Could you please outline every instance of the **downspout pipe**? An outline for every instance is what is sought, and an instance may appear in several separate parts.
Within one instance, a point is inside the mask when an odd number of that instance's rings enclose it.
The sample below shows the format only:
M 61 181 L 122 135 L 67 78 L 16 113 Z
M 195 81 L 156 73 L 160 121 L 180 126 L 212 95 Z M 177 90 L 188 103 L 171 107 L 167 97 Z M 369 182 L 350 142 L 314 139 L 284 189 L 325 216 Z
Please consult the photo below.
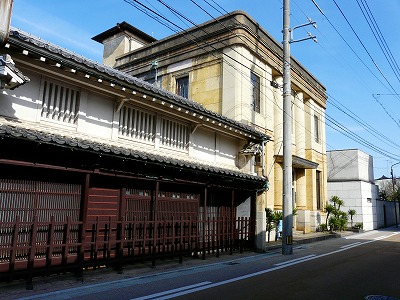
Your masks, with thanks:
M 269 182 L 268 175 L 266 174 L 265 161 L 265 147 L 266 143 L 270 140 L 263 140 L 261 145 L 262 151 L 261 155 L 262 171 L 262 176 L 266 178 L 268 180 L 268 184 L 266 188 L 266 190 L 268 190 Z
M 11 20 L 12 8 L 13 4 L 13 0 L 0 0 L 0 47 L 4 46 L 6 43 L 8 39 Z

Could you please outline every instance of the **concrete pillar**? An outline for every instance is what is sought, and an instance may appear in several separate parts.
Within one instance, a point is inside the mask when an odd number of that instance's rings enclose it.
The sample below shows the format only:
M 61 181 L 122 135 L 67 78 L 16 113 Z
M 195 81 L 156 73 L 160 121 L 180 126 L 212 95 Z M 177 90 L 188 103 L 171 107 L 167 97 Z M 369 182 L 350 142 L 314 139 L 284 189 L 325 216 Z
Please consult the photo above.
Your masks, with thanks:
M 302 231 L 304 232 L 302 233 L 308 233 L 311 231 L 310 216 L 310 211 L 308 210 L 301 210 L 297 212 L 296 221 L 297 219 L 297 230 Z
M 302 92 L 298 92 L 295 96 L 294 101 L 295 105 L 294 106 L 294 116 L 295 120 L 294 125 L 295 129 L 294 131 L 295 135 L 296 155 L 305 159 L 305 114 L 304 107 L 303 94 Z
M 305 169 L 297 169 L 296 172 L 296 207 L 301 210 L 307 208 L 306 197 L 307 197 L 306 190 L 307 186 L 306 184 L 306 180 Z

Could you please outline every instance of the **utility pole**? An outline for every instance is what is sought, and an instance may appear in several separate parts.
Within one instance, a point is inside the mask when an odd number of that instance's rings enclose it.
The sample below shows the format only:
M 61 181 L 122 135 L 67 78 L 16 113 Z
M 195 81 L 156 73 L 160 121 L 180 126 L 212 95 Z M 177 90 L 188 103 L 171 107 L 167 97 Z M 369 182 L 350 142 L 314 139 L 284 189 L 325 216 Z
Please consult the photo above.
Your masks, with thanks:
M 8 38 L 11 18 L 12 8 L 13 4 L 13 0 L 0 0 L 0 46 L 3 46 L 6 42 Z
M 282 240 L 282 255 L 289 255 L 293 253 L 293 236 L 292 229 L 293 223 L 292 190 L 292 112 L 291 99 L 290 48 L 290 41 L 291 37 L 290 28 L 290 0 L 284 0 L 283 7 L 283 207 Z
M 310 25 L 316 27 L 315 23 L 308 19 L 309 23 L 290 28 L 290 0 L 283 0 L 283 83 L 283 208 L 282 241 L 282 255 L 288 255 L 293 254 L 293 223 L 292 180 L 292 113 L 291 90 L 291 74 L 290 43 L 302 41 L 309 39 L 316 41 L 315 37 L 308 33 L 308 37 L 297 40 L 292 40 L 292 32 L 297 28 L 298 28 Z

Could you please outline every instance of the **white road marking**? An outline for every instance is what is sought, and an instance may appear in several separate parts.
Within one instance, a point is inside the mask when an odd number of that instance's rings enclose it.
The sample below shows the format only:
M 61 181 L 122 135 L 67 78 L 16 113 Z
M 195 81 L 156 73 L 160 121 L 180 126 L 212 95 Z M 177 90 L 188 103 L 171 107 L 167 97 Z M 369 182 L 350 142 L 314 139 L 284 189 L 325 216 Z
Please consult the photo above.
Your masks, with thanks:
M 137 298 L 134 298 L 134 300 L 139 300 L 158 299 L 169 299 L 164 297 L 167 297 L 171 295 L 171 294 L 175 296 L 172 297 L 176 297 L 179 292 L 180 292 L 197 288 L 198 287 L 210 284 L 212 283 L 208 281 L 204 282 L 199 283 L 170 290 L 141 297 Z M 161 297 L 159 296 L 165 296 L 163 297 L 159 298 Z
M 275 267 L 268 269 L 230 279 L 219 282 L 209 284 L 192 289 L 179 292 L 175 294 L 170 294 L 167 296 L 159 298 L 151 298 L 154 300 L 163 300 L 170 299 L 176 297 L 185 295 L 199 291 L 204 290 L 223 285 L 242 280 L 250 278 L 261 275 L 281 269 L 290 266 L 302 263 L 308 261 L 327 256 L 337 253 L 346 251 L 352 248 L 377 241 L 377 239 L 353 244 L 351 247 L 342 248 L 334 251 L 319 255 L 311 255 L 298 259 L 293 260 L 288 264 L 275 265 Z M 381 239 L 387 238 L 399 234 L 399 231 L 386 236 L 383 236 Z M 137 300 L 136 298 L 131 300 Z
M 302 257 L 295 259 L 279 263 L 273 265 L 275 266 L 279 266 L 283 265 L 287 266 L 292 265 L 299 262 L 311 257 L 313 257 L 316 255 L 312 254 L 314 255 L 310 255 L 303 257 Z
M 357 246 L 363 242 L 356 242 L 351 244 L 345 245 L 339 248 L 351 248 Z

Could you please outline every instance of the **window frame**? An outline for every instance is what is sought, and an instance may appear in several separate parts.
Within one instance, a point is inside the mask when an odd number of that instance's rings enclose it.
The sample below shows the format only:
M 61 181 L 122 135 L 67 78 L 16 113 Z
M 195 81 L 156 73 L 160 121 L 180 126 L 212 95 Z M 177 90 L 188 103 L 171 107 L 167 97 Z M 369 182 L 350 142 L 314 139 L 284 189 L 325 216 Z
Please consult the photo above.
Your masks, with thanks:
M 176 84 L 175 93 L 180 96 L 186 98 L 190 97 L 189 96 L 189 76 L 187 73 L 187 75 L 176 77 Z M 181 84 L 182 82 L 183 84 L 183 85 Z
M 251 105 L 254 111 L 258 113 L 262 112 L 261 111 L 261 77 L 255 72 L 251 71 L 250 73 L 251 91 Z
M 314 140 L 316 143 L 320 143 L 320 125 L 319 118 L 317 114 L 314 114 Z
M 41 81 L 40 98 L 41 103 L 40 114 L 41 120 L 71 126 L 77 126 L 81 103 L 82 93 L 81 88 L 55 80 L 51 78 L 43 77 Z

